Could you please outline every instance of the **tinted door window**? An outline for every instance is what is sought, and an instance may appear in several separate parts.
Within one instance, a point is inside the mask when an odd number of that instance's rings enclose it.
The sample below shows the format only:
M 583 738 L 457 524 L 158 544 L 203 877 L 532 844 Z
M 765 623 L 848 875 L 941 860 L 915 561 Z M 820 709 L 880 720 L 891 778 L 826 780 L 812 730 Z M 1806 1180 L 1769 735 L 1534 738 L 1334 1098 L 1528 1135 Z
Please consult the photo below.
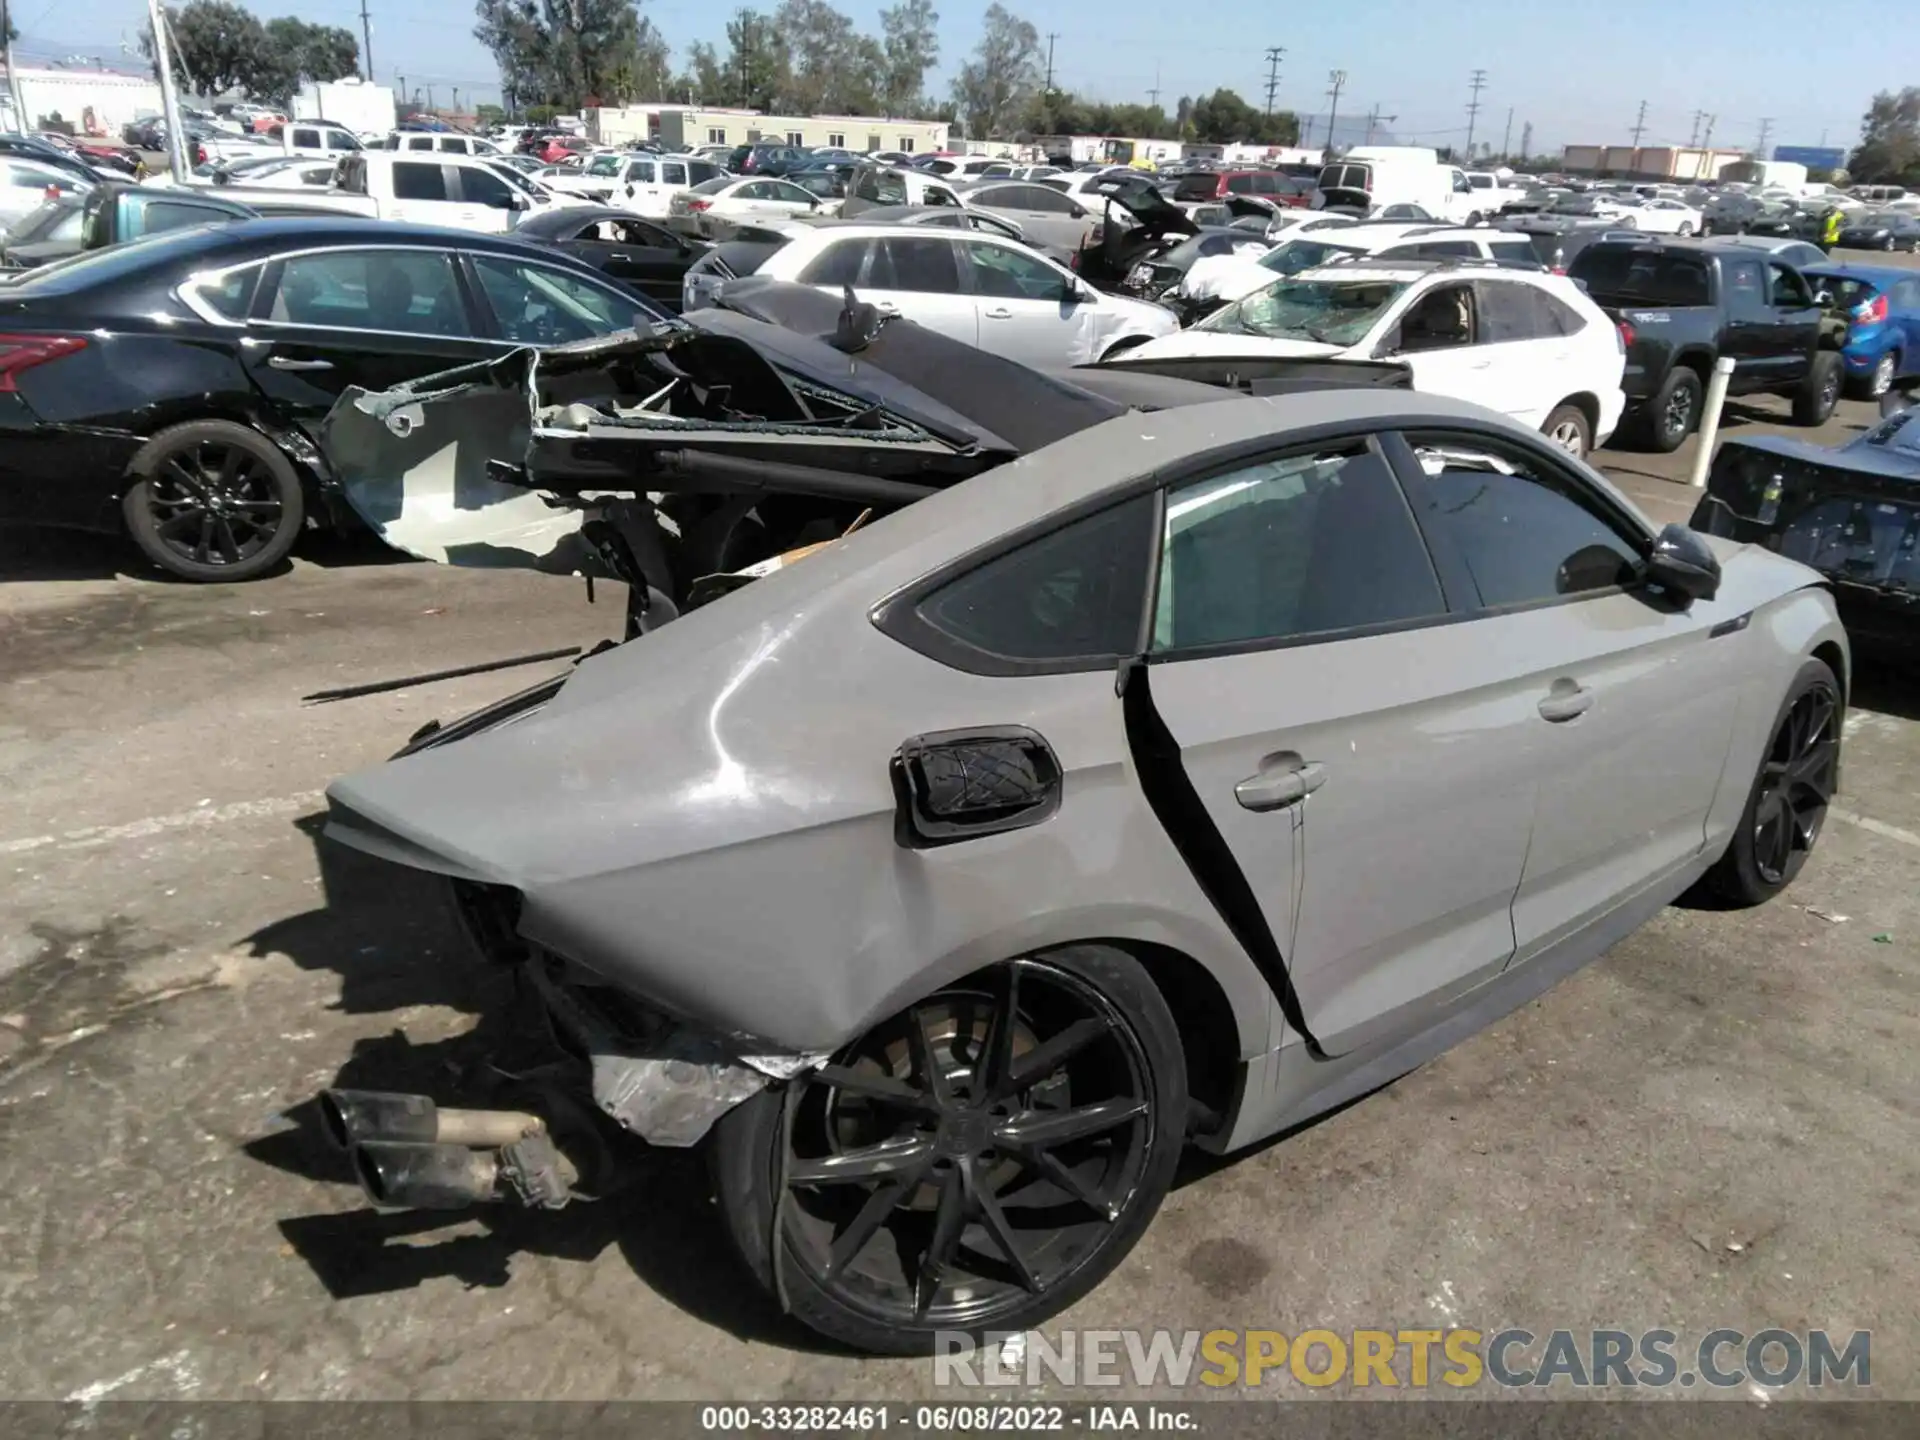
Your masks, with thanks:
M 1586 283 L 1590 293 L 1604 304 L 1615 298 L 1626 303 L 1650 306 L 1704 306 L 1713 303 L 1707 263 L 1701 258 L 1670 253 L 1644 252 L 1617 245 L 1590 244 L 1573 259 L 1568 273 Z
M 680 186 L 688 183 L 688 171 L 685 163 L 663 162 L 660 166 L 660 182 L 669 185 Z
M 1064 297 L 1065 285 L 1058 273 L 1037 258 L 1004 245 L 972 241 L 962 241 L 974 293 L 981 296 L 1014 299 L 1057 301 Z
M 292 144 L 297 148 L 319 148 L 321 143 L 319 132 L 315 130 L 306 128 L 296 128 L 293 132 Z
M 1481 282 L 1476 287 L 1478 291 L 1479 343 L 1488 344 L 1557 337 L 1560 333 L 1546 309 L 1535 304 L 1535 297 L 1541 294 L 1528 284 Z
M 650 318 L 639 302 L 570 274 L 535 264 L 476 254 L 472 261 L 502 338 L 520 344 L 551 345 L 609 334 Z
M 438 336 L 458 336 L 472 333 L 448 255 L 422 250 L 338 251 L 293 257 L 285 260 L 268 318 L 275 323 Z
M 889 238 L 875 242 L 867 283 L 875 288 L 930 293 L 955 294 L 960 292 L 958 267 L 954 257 L 952 241 L 940 237 L 908 238 Z
M 1030 662 L 1076 662 L 1102 666 L 1137 651 L 1146 587 L 1153 508 L 1150 497 L 1144 496 L 1064 527 L 983 564 L 936 590 L 916 606 L 915 619 L 978 655 Z
M 400 200 L 443 201 L 449 198 L 443 169 L 438 163 L 412 162 L 398 162 L 393 167 L 393 185 L 395 198 Z
M 1420 620 L 1445 613 L 1446 607 L 1430 560 L 1401 490 L 1383 458 L 1362 446 L 1257 464 L 1172 489 L 1167 500 L 1151 643 L 1157 652 L 1266 641 Z
M 1783 265 L 1774 263 L 1769 265 L 1772 284 L 1772 300 L 1777 307 L 1798 309 L 1811 307 L 1815 303 L 1801 275 Z
M 148 203 L 141 208 L 141 234 L 151 234 L 167 230 L 201 225 L 240 218 L 227 210 L 190 204 L 160 201 Z
M 1769 304 L 1763 267 L 1759 261 L 1738 260 L 1722 262 L 1722 273 L 1730 313 L 1737 318 L 1761 318 L 1769 314 Z
M 196 285 L 193 293 L 205 308 L 228 320 L 242 323 L 249 314 L 255 286 L 264 267 L 257 264 Z
M 329 132 L 326 136 L 326 148 L 331 151 L 351 152 L 359 148 L 353 137 L 339 132 Z
M 499 176 L 478 166 L 464 167 L 457 170 L 463 200 L 469 203 L 478 203 L 492 208 L 512 209 L 514 192 Z
M 1457 555 L 1486 607 L 1514 606 L 1577 595 L 1633 583 L 1639 571 L 1640 553 L 1634 542 L 1577 483 L 1523 453 L 1447 437 L 1410 435 L 1424 476 L 1414 502 L 1435 541 Z

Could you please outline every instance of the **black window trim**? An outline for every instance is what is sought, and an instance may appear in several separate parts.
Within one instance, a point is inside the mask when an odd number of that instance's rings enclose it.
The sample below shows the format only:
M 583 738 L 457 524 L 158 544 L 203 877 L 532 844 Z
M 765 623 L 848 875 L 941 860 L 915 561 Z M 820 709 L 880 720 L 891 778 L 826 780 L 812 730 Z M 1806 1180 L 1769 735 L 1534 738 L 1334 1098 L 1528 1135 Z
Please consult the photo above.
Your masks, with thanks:
M 1404 429 L 1428 432 L 1460 426 L 1456 419 L 1415 414 L 1322 422 L 1300 428 L 1283 437 L 1256 436 L 1186 458 L 1177 465 L 1136 476 L 1032 521 L 945 562 L 880 599 L 869 611 L 869 622 L 892 639 L 950 669 L 991 678 L 1101 672 L 1126 665 L 1285 648 L 1452 623 L 1487 613 L 1479 609 L 1456 610 L 1438 557 L 1428 548 L 1448 609 L 1438 616 L 1299 637 L 1263 638 L 1221 646 L 1148 654 L 1156 589 L 1165 491 L 1244 466 L 1361 442 L 1381 449 L 1424 543 L 1427 535 L 1406 487 L 1406 464 L 1419 471 L 1411 450 L 1400 440 L 1405 464 L 1396 463 L 1392 446 Z M 1134 654 L 1037 659 L 1002 656 L 959 640 L 920 618 L 919 604 L 953 580 L 1012 551 L 1149 492 L 1158 492 L 1146 555 L 1145 599 Z
M 1429 525 L 1423 506 L 1413 500 L 1426 478 L 1409 435 L 1461 437 L 1462 448 L 1478 445 L 1517 452 L 1581 498 L 1595 517 L 1619 532 L 1646 558 L 1655 537 L 1644 522 L 1599 490 L 1584 476 L 1568 466 L 1554 448 L 1529 436 L 1463 429 L 1457 422 L 1400 426 L 1385 444 L 1451 605 L 1458 599 L 1466 605 L 1453 616 L 1461 620 L 1483 619 L 1575 604 L 1639 591 L 1642 583 L 1614 585 L 1501 605 L 1485 605 L 1464 559 L 1445 533 Z

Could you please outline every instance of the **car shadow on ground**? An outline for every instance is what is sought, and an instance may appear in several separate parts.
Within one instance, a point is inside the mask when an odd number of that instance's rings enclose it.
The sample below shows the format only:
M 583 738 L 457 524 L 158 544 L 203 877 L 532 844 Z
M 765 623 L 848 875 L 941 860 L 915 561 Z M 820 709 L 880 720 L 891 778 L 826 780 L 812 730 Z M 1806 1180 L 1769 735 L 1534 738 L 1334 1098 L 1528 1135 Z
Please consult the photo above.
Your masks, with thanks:
M 154 565 L 124 536 L 29 526 L 0 526 L 0 581 L 63 581 L 124 578 L 173 585 L 202 583 L 177 579 Z M 303 537 L 293 550 L 294 559 L 327 569 L 424 563 L 387 545 L 369 530 L 357 528 L 314 532 Z M 294 560 L 280 562 L 257 579 L 272 579 L 294 570 Z
M 749 1274 L 722 1226 L 702 1153 L 651 1147 L 618 1133 L 609 1133 L 621 1183 L 615 1193 L 553 1211 L 526 1210 L 504 1202 L 460 1212 L 385 1212 L 371 1208 L 292 1217 L 279 1222 L 286 1241 L 336 1299 L 384 1293 L 447 1277 L 473 1288 L 505 1286 L 516 1254 L 590 1263 L 613 1246 L 639 1278 L 670 1304 L 739 1338 L 830 1355 L 847 1352 L 780 1312 Z M 549 1036 L 536 1003 L 520 993 L 515 972 L 480 960 L 461 931 L 443 886 L 419 872 L 366 856 L 323 838 L 325 817 L 316 813 L 294 822 L 314 845 L 324 883 L 321 908 L 273 923 L 247 938 L 255 955 L 283 955 L 305 970 L 333 970 L 341 979 L 339 1009 L 352 1014 L 388 1013 L 423 1006 L 476 1015 L 474 1027 L 451 1037 L 418 1042 L 399 1029 L 358 1041 L 327 1087 L 425 1094 L 441 1104 L 512 1108 L 521 1078 L 567 1060 Z M 257 1162 L 325 1185 L 355 1186 L 350 1160 L 326 1134 L 315 1099 L 285 1112 L 286 1127 L 242 1147 Z
M 1916 667 L 1914 650 L 1879 645 L 1856 638 L 1854 642 L 1854 675 L 1848 700 L 1852 707 L 1907 720 L 1920 721 L 1920 667 Z M 1920 640 L 1920 626 L 1916 626 L 1916 638 Z

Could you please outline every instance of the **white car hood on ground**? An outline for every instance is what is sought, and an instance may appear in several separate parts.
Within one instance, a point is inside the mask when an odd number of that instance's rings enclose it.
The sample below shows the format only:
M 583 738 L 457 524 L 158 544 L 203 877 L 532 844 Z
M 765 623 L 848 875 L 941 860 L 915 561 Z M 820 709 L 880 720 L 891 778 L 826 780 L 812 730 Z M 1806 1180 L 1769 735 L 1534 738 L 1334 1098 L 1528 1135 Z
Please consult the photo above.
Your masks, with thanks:
M 1307 340 L 1282 339 L 1195 329 L 1189 329 L 1150 341 L 1128 352 L 1130 356 L 1143 358 L 1217 355 L 1278 356 L 1310 358 L 1335 356 L 1344 353 L 1347 347 Z
M 1239 251 L 1229 255 L 1205 257 L 1195 262 L 1183 278 L 1178 293 L 1185 298 L 1202 301 L 1238 299 L 1280 278 L 1279 274 L 1262 266 L 1258 260 L 1273 247 L 1263 247 L 1256 252 Z

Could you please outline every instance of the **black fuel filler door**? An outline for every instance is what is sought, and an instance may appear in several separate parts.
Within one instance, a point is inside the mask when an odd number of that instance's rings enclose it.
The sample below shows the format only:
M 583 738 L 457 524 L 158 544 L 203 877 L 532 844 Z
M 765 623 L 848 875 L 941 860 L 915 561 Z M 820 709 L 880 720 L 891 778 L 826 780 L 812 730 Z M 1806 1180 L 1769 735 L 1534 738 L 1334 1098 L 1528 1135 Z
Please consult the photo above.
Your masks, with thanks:
M 896 841 L 905 848 L 926 849 L 1039 824 L 1057 812 L 1062 798 L 1062 772 L 1055 753 L 1043 737 L 1027 727 L 1008 725 L 935 732 L 905 740 L 889 765 L 897 800 Z

